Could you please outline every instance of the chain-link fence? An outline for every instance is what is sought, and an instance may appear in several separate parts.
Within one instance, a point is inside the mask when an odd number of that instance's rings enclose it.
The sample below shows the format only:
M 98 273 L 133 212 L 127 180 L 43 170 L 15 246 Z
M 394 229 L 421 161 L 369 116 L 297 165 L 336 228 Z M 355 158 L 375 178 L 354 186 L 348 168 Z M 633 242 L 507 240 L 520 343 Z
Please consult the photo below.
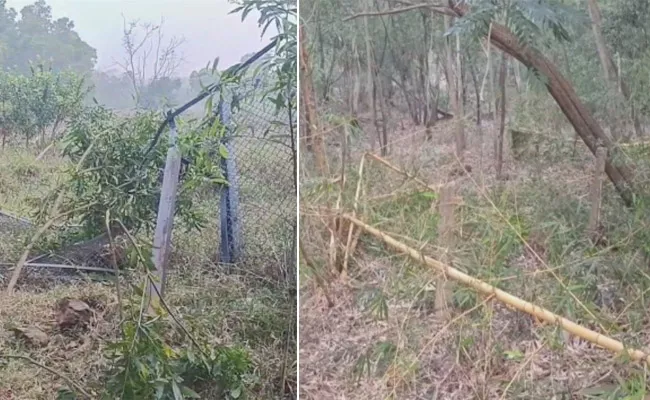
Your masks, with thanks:
M 276 105 L 265 96 L 260 80 L 252 79 L 239 85 L 236 89 L 224 96 L 226 100 L 219 104 L 219 115 L 227 130 L 225 144 L 230 156 L 222 162 L 229 185 L 222 189 L 220 207 L 220 262 L 231 263 L 246 261 L 261 262 L 266 258 L 291 257 L 296 232 L 297 216 L 295 173 L 295 136 L 292 132 L 296 119 L 285 110 L 276 113 Z
M 284 109 L 278 112 L 274 101 L 265 95 L 269 91 L 261 78 L 248 76 L 232 87 L 224 88 L 218 83 L 175 111 L 170 113 L 161 130 L 175 118 L 205 99 L 209 93 L 221 92 L 216 114 L 226 129 L 223 142 L 228 151 L 228 156 L 222 159 L 223 172 L 228 183 L 215 194 L 219 199 L 217 224 L 218 238 L 214 251 L 219 253 L 219 262 L 227 264 L 251 263 L 266 264 L 280 261 L 288 268 L 286 272 L 294 272 L 297 234 L 297 190 L 295 178 L 296 158 L 295 112 Z M 80 269 L 103 271 L 111 268 L 107 235 L 102 235 L 96 238 L 72 245 L 48 254 L 29 254 L 28 264 L 53 267 L 57 271 Z M 19 237 L 25 237 L 34 227 L 31 223 L 9 215 L 0 215 L 0 239 L 10 234 L 15 237 L 16 230 L 22 233 Z M 257 54 L 263 54 L 272 47 L 268 46 Z M 0 267 L 0 278 L 4 275 Z

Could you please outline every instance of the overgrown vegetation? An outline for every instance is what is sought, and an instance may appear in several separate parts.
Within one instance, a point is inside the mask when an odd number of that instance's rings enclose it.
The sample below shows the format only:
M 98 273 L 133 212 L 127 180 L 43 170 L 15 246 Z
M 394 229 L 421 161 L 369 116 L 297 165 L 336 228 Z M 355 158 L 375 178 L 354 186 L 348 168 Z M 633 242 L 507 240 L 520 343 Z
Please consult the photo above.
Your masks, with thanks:
M 217 105 L 209 97 L 203 118 L 175 118 L 177 145 L 183 159 L 176 201 L 174 235 L 166 288 L 159 302 L 149 304 L 148 286 L 155 281 L 151 238 L 156 224 L 164 169 L 170 144 L 166 133 L 151 141 L 163 120 L 158 109 L 162 95 L 149 93 L 151 82 L 135 82 L 139 109 L 125 116 L 101 104 L 83 105 L 90 89 L 64 60 L 50 69 L 38 65 L 28 74 L 3 64 L 0 75 L 3 142 L 0 169 L 0 281 L 4 283 L 24 266 L 15 294 L 3 288 L 0 301 L 0 398 L 67 399 L 191 399 L 295 398 L 296 373 L 295 314 L 295 261 L 283 253 L 268 254 L 262 265 L 242 264 L 225 266 L 219 263 L 219 192 L 229 184 L 223 168 L 231 157 Z M 271 20 L 279 31 L 276 51 L 240 74 L 226 79 L 215 63 L 209 75 L 220 83 L 219 106 L 251 80 L 281 117 L 292 144 L 295 130 L 296 74 L 291 68 L 291 52 L 295 53 L 295 4 L 246 2 L 247 11 L 276 10 L 262 15 L 260 29 Z M 45 21 L 51 19 L 49 7 L 40 1 L 33 6 Z M 10 22 L 17 18 L 0 2 L 0 9 Z M 37 134 L 41 137 L 40 155 L 30 143 Z M 7 32 L 0 27 L 1 51 Z
M 646 2 L 623 3 L 606 1 L 573 2 L 485 1 L 410 4 L 388 0 L 375 2 L 301 2 L 301 22 L 304 28 L 301 86 L 301 181 L 301 277 L 301 396 L 314 399 L 340 395 L 362 399 L 386 398 L 491 399 L 529 398 L 630 399 L 648 395 L 645 367 L 531 315 L 475 290 L 448 280 L 441 273 L 387 244 L 381 237 L 355 227 L 343 215 L 352 215 L 419 253 L 633 348 L 647 351 L 647 210 L 648 161 L 644 156 L 648 116 L 641 99 L 645 82 L 632 70 L 647 71 L 643 53 L 644 33 L 628 28 L 644 20 Z M 603 171 L 594 172 L 596 147 L 609 148 L 608 180 Z M 367 152 L 384 154 L 388 165 L 363 154 Z M 627 181 L 634 195 L 628 195 L 621 182 Z M 605 181 L 600 194 L 598 179 Z

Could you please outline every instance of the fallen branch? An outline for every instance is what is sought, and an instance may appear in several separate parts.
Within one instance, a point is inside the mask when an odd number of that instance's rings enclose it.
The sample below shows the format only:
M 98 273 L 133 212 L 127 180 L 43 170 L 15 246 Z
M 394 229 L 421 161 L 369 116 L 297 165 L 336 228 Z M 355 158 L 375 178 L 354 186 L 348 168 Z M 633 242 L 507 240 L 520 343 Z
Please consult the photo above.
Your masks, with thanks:
M 352 15 L 347 17 L 343 19 L 344 22 L 352 20 L 357 18 L 369 16 L 379 16 L 392 15 L 399 14 L 414 10 L 423 9 L 431 9 L 437 12 L 445 14 L 452 16 L 457 16 L 452 10 L 447 7 L 440 5 L 428 3 L 417 4 L 409 5 L 404 7 L 388 9 L 388 10 L 369 12 L 363 12 Z
M 7 293 L 12 294 L 19 278 L 22 270 L 26 263 L 27 258 L 32 249 L 40 238 L 54 223 L 58 219 L 76 212 L 94 205 L 90 204 L 85 206 L 57 215 L 45 223 L 33 236 L 30 242 L 19 260 L 13 273 L 7 288 Z
M 28 219 L 17 216 L 11 213 L 10 213 L 0 210 L 0 216 L 3 216 L 19 221 L 29 225 L 30 225 L 34 224 L 29 220 Z
M 36 157 L 36 161 L 40 161 L 49 151 L 53 147 L 56 142 L 52 142 Z
M 105 272 L 114 273 L 116 272 L 112 269 L 95 267 L 91 267 L 74 265 L 56 264 L 42 263 L 33 263 L 27 262 L 22 265 L 25 267 L 43 268 L 66 269 L 70 269 L 90 271 L 97 272 Z M 8 266 L 11 265 L 15 265 L 12 263 L 0 263 L 0 265 L 4 265 Z
M 469 286 L 484 294 L 493 295 L 498 300 L 516 309 L 527 313 L 551 324 L 556 324 L 567 332 L 618 354 L 626 354 L 634 360 L 650 364 L 650 355 L 638 349 L 627 349 L 623 343 L 577 324 L 546 309 L 512 295 L 491 285 L 431 258 L 424 255 L 419 251 L 408 246 L 398 241 L 379 230 L 348 214 L 343 214 L 341 217 L 376 237 L 395 249 L 403 252 L 413 259 L 445 273 L 446 276 Z
M 54 203 L 52 210 L 53 217 L 42 226 L 33 236 L 30 242 L 19 260 L 13 273 L 7 288 L 7 293 L 12 294 L 16 285 L 28 256 L 30 252 L 40 238 L 58 219 L 94 205 L 95 204 L 89 204 L 79 208 L 60 213 L 58 211 L 64 199 L 64 192 L 62 189 L 59 193 Z M 94 145 L 92 142 L 85 151 L 76 166 L 76 170 L 79 170 L 85 161 Z
M 76 389 L 79 393 L 83 394 L 86 398 L 90 399 L 94 398 L 90 394 L 83 389 L 80 385 L 76 383 L 71 379 L 63 375 L 55 370 L 40 363 L 27 356 L 0 354 L 0 358 L 11 359 L 20 359 L 24 360 L 53 374 L 65 381 L 70 387 Z

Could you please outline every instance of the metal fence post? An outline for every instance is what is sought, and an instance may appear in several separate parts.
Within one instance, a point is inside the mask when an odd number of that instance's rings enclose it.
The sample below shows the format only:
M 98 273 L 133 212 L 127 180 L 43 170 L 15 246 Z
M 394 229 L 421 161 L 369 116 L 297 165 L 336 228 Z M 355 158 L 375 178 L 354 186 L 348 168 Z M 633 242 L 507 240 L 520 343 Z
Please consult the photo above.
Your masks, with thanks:
M 165 286 L 171 245 L 172 232 L 180 170 L 181 160 L 181 156 L 177 144 L 177 130 L 173 117 L 169 122 L 170 133 L 169 134 L 169 146 L 166 160 L 157 216 L 156 225 L 153 242 L 152 257 L 153 263 L 155 267 L 155 274 L 157 281 L 153 283 L 149 282 L 147 291 L 149 304 L 157 305 L 158 297 L 158 293 L 163 294 Z
M 219 114 L 221 122 L 227 128 L 222 142 L 228 150 L 229 157 L 222 160 L 222 166 L 225 177 L 228 182 L 227 186 L 222 187 L 220 195 L 220 223 L 221 227 L 220 262 L 227 263 L 236 263 L 239 259 L 241 251 L 241 233 L 239 209 L 239 176 L 236 165 L 235 158 L 234 145 L 230 136 L 232 132 L 231 125 L 231 111 L 229 103 L 220 100 L 219 105 Z

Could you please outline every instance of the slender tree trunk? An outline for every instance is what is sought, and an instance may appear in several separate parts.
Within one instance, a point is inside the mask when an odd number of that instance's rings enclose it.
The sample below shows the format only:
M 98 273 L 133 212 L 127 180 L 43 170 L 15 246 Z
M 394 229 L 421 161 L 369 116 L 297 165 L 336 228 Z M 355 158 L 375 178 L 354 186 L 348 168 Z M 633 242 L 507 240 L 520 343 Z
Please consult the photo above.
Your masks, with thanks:
M 367 70 L 367 80 L 368 88 L 367 86 L 369 104 L 372 108 L 373 118 L 373 123 L 377 137 L 378 137 L 380 149 L 383 149 L 382 137 L 380 133 L 378 122 L 377 108 L 376 89 L 374 82 L 374 74 L 373 70 L 374 64 L 374 58 L 372 50 L 371 43 L 368 19 L 367 15 L 364 19 L 365 41 L 366 48 Z M 372 141 L 372 147 L 374 151 L 374 138 Z
M 377 79 L 377 94 L 379 97 L 379 105 L 382 117 L 381 129 L 380 152 L 381 156 L 386 156 L 388 153 L 388 143 L 387 122 L 390 118 L 388 112 L 383 91 L 383 86 L 381 82 L 381 79 Z
M 308 147 L 311 145 L 317 167 L 322 176 L 329 176 L 329 170 L 321 128 L 318 121 L 318 116 L 316 110 L 315 97 L 312 82 L 311 67 L 308 54 L 305 30 L 303 24 L 300 27 L 300 69 L 301 75 L 300 80 L 302 93 L 301 98 L 304 103 L 306 133 L 305 131 L 305 140 Z
M 475 92 L 476 100 L 476 125 L 479 126 L 481 125 L 481 102 L 480 87 L 477 76 L 476 72 L 476 68 L 473 60 L 468 51 L 467 55 L 467 59 L 472 80 Z
M 592 23 L 592 29 L 594 34 L 601 63 L 606 79 L 611 83 L 618 87 L 626 101 L 631 107 L 631 118 L 633 121 L 636 135 L 640 137 L 643 135 L 641 124 L 638 117 L 635 112 L 634 106 L 631 102 L 631 94 L 629 89 L 623 81 L 621 76 L 615 65 L 612 57 L 606 44 L 605 39 L 602 33 L 602 16 L 598 5 L 597 0 L 588 0 L 588 8 Z M 613 133 L 620 138 L 620 132 Z
M 354 66 L 356 67 L 354 76 L 353 93 L 353 100 L 352 107 L 353 115 L 357 117 L 359 110 L 359 101 L 361 93 L 361 81 L 360 83 L 361 75 L 361 66 L 360 59 L 357 47 L 356 40 L 353 40 L 353 48 Z
M 458 108 L 457 112 L 456 129 L 457 140 L 459 141 L 460 152 L 459 156 L 461 160 L 463 160 L 464 152 L 467 146 L 466 138 L 464 129 L 465 107 L 465 93 L 463 75 L 462 59 L 461 55 L 462 55 L 460 43 L 460 36 L 456 34 L 456 61 L 457 65 L 456 72 L 458 78 L 457 89 L 457 104 Z
M 520 93 L 522 90 L 522 86 L 521 75 L 520 66 L 518 62 L 515 62 L 513 66 L 514 68 L 515 83 L 517 88 L 517 92 Z
M 496 158 L 496 176 L 498 180 L 502 179 L 503 159 L 503 150 L 505 126 L 506 104 L 506 84 L 507 62 L 508 61 L 505 52 L 502 56 L 499 79 L 500 97 L 500 102 L 499 109 L 500 113 L 499 118 L 499 131 L 497 139 Z
M 453 48 L 448 37 L 445 47 L 448 84 L 450 102 L 455 115 L 455 144 L 456 156 L 463 160 L 464 143 L 463 116 L 461 112 L 461 103 L 459 86 L 460 80 L 458 77 L 460 70 L 454 71 L 454 55 Z M 445 26 L 445 30 L 448 31 L 451 25 L 451 18 L 447 16 L 444 17 Z M 457 60 L 457 66 L 461 63 Z
M 496 89 L 494 81 L 495 81 L 495 67 L 493 69 L 494 59 L 488 60 L 489 74 L 490 96 L 490 101 L 488 101 L 490 108 L 490 113 L 492 117 L 492 120 L 496 121 L 497 115 L 497 110 L 498 106 L 497 101 Z

